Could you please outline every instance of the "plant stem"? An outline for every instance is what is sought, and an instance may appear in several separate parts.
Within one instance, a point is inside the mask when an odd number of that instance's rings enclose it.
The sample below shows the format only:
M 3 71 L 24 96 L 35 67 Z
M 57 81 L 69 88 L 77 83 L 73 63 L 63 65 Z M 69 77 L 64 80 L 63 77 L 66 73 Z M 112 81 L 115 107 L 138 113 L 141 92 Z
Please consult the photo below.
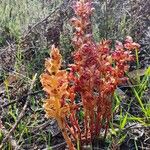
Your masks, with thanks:
M 78 136 L 80 137 L 78 137 L 81 142 L 81 131 L 78 123 L 75 117 L 75 113 L 71 114 L 73 115 L 74 122 L 78 130 Z
M 72 143 L 70 138 L 69 138 L 65 128 L 65 124 L 64 121 L 60 120 L 62 119 L 61 118 L 57 119 L 58 124 L 62 132 L 64 138 L 66 142 L 69 147 L 69 150 L 75 150 L 73 143 Z

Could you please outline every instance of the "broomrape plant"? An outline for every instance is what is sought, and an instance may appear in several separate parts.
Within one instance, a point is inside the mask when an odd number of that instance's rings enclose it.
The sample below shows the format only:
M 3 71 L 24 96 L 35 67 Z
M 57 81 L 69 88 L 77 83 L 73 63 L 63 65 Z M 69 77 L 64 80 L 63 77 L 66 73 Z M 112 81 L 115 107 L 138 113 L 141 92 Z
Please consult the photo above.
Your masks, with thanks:
M 118 85 L 123 83 L 128 79 L 125 77 L 125 73 L 129 68 L 128 63 L 134 59 L 132 54 L 132 50 L 138 50 L 140 46 L 139 44 L 135 43 L 131 37 L 127 36 L 125 42 L 116 41 L 114 48 L 110 48 L 111 46 L 111 40 L 103 40 L 97 44 L 93 39 L 91 29 L 91 24 L 90 19 L 92 12 L 94 9 L 90 0 L 81 0 L 75 3 L 74 9 L 76 16 L 71 19 L 71 23 L 75 29 L 74 36 L 72 40 L 72 45 L 73 43 L 75 51 L 73 54 L 74 64 L 70 64 L 68 70 L 62 70 L 61 67 L 62 57 L 59 52 L 59 49 L 54 46 L 53 45 L 50 53 L 50 57 L 45 62 L 45 66 L 46 70 L 41 76 L 41 82 L 44 90 L 47 94 L 47 98 L 45 101 L 43 106 L 46 113 L 46 118 L 54 118 L 56 119 L 61 130 L 65 140 L 68 145 L 70 150 L 75 150 L 75 143 L 81 148 L 82 145 L 92 141 L 100 136 L 102 129 L 104 130 L 104 137 L 106 137 L 109 124 L 112 114 L 112 106 L 113 96 L 114 92 Z M 81 111 L 83 115 L 83 120 L 79 116 Z

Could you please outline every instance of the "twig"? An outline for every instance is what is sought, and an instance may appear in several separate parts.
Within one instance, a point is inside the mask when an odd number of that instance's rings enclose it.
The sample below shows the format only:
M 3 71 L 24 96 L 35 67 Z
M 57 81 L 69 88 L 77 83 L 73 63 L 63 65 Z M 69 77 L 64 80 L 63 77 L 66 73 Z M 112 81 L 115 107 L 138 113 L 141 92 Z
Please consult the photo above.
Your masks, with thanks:
M 16 149 L 14 148 L 18 147 L 17 142 L 16 143 L 15 138 L 14 140 L 12 136 L 9 136 L 8 139 L 13 149 Z M 5 135 L 9 133 L 8 132 L 2 124 L 2 121 L 0 119 L 0 131 L 3 132 L 1 133 Z M 1 150 L 1 145 L 0 148 Z
M 3 146 L 7 141 L 10 137 L 12 133 L 16 128 L 19 123 L 24 116 L 25 115 L 25 111 L 28 105 L 30 98 L 31 100 L 31 95 L 28 95 L 27 98 L 26 103 L 25 103 L 21 112 L 18 118 L 18 119 L 13 126 L 6 136 L 3 140 L 0 146 L 0 148 L 1 150 Z M 33 89 L 34 83 L 35 83 L 37 74 L 34 75 L 36 76 L 34 76 L 30 86 L 29 92 L 27 93 L 31 93 L 32 89 Z
M 23 98 L 27 96 L 32 95 L 32 96 L 39 93 L 43 92 L 43 90 L 39 90 L 34 92 L 29 93 L 29 92 L 23 96 Z M 12 101 L 6 104 L 2 105 L 2 108 L 6 108 L 7 107 L 10 105 L 14 104 L 14 103 L 18 102 L 18 99 L 14 100 L 12 100 Z M 21 96 L 21 98 L 22 98 L 22 97 Z M 20 99 L 19 98 L 19 100 L 20 100 Z
M 62 142 L 62 143 L 52 146 L 51 145 L 50 149 L 57 149 L 61 147 L 66 145 L 66 142 Z M 44 150 L 48 150 L 49 148 L 45 148 L 47 149 L 42 149 Z
M 6 104 L 2 105 L 2 109 L 3 108 L 9 107 L 8 106 L 13 104 L 17 102 L 19 100 L 15 99 L 17 100 L 12 100 L 12 101 Z
M 40 130 L 42 130 L 48 126 L 49 124 L 50 126 L 50 120 L 46 121 L 48 122 L 43 123 L 43 124 L 36 127 L 34 128 L 37 128 L 32 131 L 31 132 L 35 133 Z

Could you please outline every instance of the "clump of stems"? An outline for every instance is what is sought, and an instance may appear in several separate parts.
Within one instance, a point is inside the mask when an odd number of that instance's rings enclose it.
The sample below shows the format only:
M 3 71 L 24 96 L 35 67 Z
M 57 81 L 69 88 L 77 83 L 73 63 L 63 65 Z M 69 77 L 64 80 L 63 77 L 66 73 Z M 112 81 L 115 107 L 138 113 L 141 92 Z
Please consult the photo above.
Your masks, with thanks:
M 116 41 L 114 48 L 111 48 L 111 40 L 103 40 L 97 43 L 93 40 L 90 17 L 94 9 L 90 0 L 81 0 L 75 3 L 74 9 L 76 16 L 71 19 L 71 23 L 75 29 L 74 36 L 72 40 L 73 45 L 75 50 L 73 54 L 74 64 L 69 64 L 69 71 L 61 70 L 61 61 L 62 59 L 58 49 L 53 46 L 51 50 L 51 58 L 46 60 L 46 70 L 41 76 L 41 82 L 43 87 L 47 94 L 47 99 L 44 104 L 45 113 L 48 118 L 54 118 L 56 119 L 64 137 L 68 145 L 70 150 L 75 149 L 75 143 L 77 143 L 81 146 L 92 141 L 100 136 L 102 128 L 105 132 L 104 137 L 106 137 L 109 124 L 112 114 L 112 106 L 113 96 L 114 92 L 118 85 L 123 83 L 128 79 L 125 77 L 125 73 L 129 68 L 129 62 L 133 60 L 132 50 L 139 49 L 140 45 L 134 42 L 131 37 L 127 36 L 124 42 Z M 79 120 L 79 113 L 83 111 L 83 120 Z M 77 100 L 77 96 L 81 98 Z

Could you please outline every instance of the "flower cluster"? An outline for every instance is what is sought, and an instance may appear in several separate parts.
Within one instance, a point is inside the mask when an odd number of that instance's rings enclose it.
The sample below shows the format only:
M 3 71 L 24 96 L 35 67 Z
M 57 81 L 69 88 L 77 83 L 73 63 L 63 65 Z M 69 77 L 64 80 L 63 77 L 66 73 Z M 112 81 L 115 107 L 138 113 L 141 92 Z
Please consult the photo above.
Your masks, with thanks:
M 41 77 L 41 82 L 45 90 L 48 94 L 48 98 L 44 104 L 44 108 L 46 112 L 47 117 L 53 117 L 57 120 L 59 125 L 63 132 L 64 137 L 67 141 L 70 150 L 75 149 L 71 141 L 80 141 L 81 146 L 84 142 L 88 142 L 98 137 L 101 133 L 101 129 L 104 129 L 106 137 L 108 128 L 112 113 L 112 106 L 113 96 L 114 92 L 118 85 L 123 83 L 128 79 L 125 77 L 125 73 L 129 68 L 129 63 L 134 59 L 132 54 L 132 50 L 139 49 L 140 45 L 134 42 L 132 38 L 128 36 L 127 37 L 124 43 L 117 40 L 113 49 L 110 40 L 103 40 L 97 44 L 93 39 L 92 35 L 88 31 L 89 25 L 91 24 L 90 19 L 91 14 L 94 9 L 93 8 L 90 0 L 79 0 L 74 7 L 75 13 L 77 17 L 72 17 L 71 22 L 75 29 L 74 36 L 72 40 L 72 44 L 74 45 L 75 52 L 73 53 L 74 63 L 69 65 L 69 72 L 64 70 L 60 70 L 61 62 L 61 56 L 59 53 L 58 49 L 53 47 L 51 53 L 51 59 L 46 60 L 46 71 Z M 79 120 L 78 115 L 80 111 L 84 113 L 83 120 L 83 125 L 81 120 Z M 76 100 L 77 94 L 80 100 Z M 64 133 L 64 128 L 66 130 Z
M 67 90 L 68 86 L 68 74 L 66 70 L 60 70 L 62 57 L 61 56 L 58 49 L 53 46 L 52 45 L 51 54 L 50 52 L 51 59 L 47 59 L 45 62 L 45 66 L 46 68 L 45 73 L 42 74 L 40 78 L 41 78 L 41 82 L 43 87 L 44 87 L 43 89 L 47 94 L 47 98 L 45 101 L 43 106 L 45 110 L 47 119 L 48 118 L 52 118 L 56 119 L 66 141 L 70 148 L 73 148 L 72 142 L 70 140 L 65 129 L 66 128 L 65 123 L 65 119 L 68 115 L 70 111 L 70 107 L 69 106 L 67 102 L 66 104 L 66 99 L 68 98 L 68 94 Z

